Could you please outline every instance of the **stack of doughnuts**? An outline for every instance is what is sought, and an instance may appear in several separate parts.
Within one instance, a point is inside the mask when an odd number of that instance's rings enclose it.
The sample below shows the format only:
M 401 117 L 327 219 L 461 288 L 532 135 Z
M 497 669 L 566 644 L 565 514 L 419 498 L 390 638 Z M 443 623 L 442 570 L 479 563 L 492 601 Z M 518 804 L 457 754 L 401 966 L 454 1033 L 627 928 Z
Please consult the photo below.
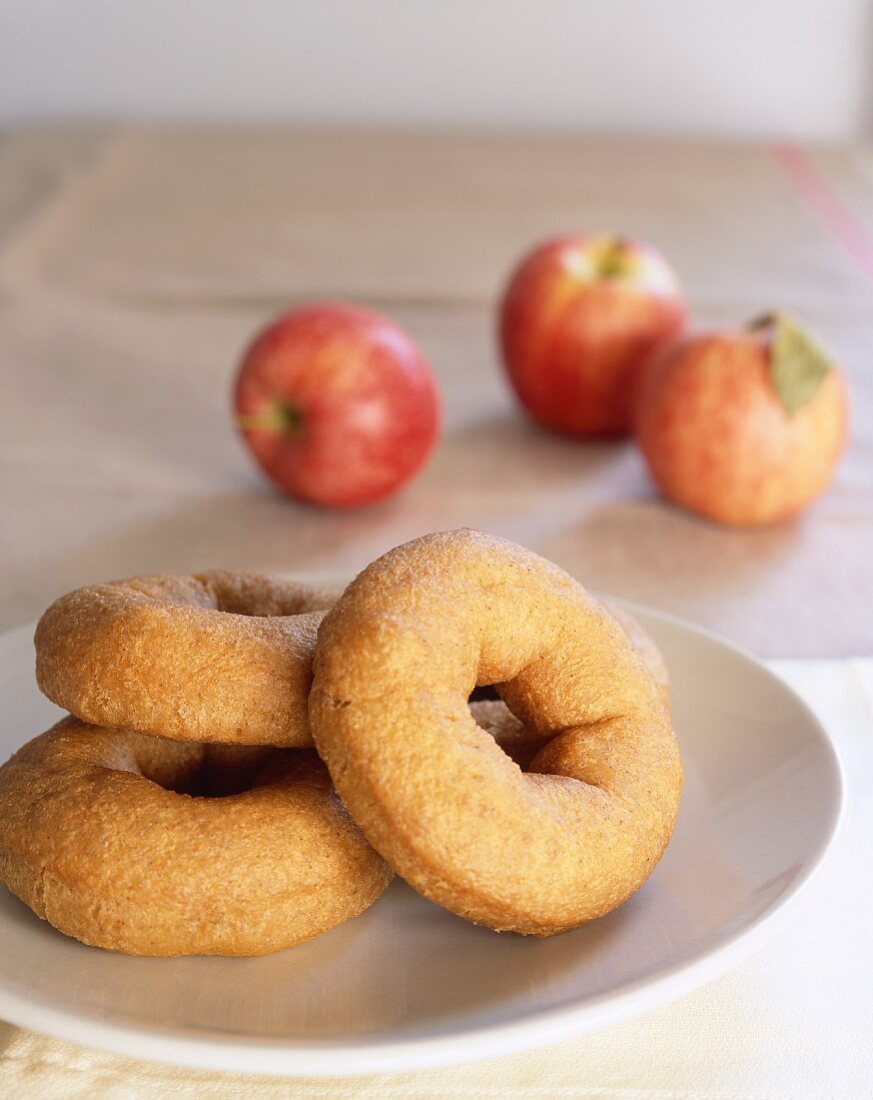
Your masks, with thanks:
M 628 614 L 608 609 L 556 566 L 507 541 L 466 530 L 426 536 L 392 550 L 365 569 L 342 594 L 257 575 L 224 572 L 140 578 L 79 589 L 52 603 L 36 628 L 36 678 L 42 691 L 71 715 L 23 747 L 0 770 L 0 880 L 39 916 L 84 943 L 137 955 L 258 955 L 299 944 L 366 910 L 398 873 L 423 896 L 467 919 L 497 930 L 546 937 L 612 911 L 646 881 L 671 837 L 682 787 L 682 766 L 670 721 L 667 670 L 653 641 Z M 486 686 L 497 698 L 471 701 Z

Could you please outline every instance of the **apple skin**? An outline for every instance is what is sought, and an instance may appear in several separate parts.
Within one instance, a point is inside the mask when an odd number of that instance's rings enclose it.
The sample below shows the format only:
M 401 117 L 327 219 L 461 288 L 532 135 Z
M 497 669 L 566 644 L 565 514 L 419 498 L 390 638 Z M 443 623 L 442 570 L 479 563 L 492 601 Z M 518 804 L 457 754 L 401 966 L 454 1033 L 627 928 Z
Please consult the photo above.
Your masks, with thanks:
M 849 403 L 844 371 L 834 362 L 810 399 L 789 415 L 777 395 L 770 373 L 771 344 L 767 332 L 717 332 L 692 337 L 675 345 L 650 365 L 637 397 L 635 433 L 653 479 L 666 497 L 691 510 L 730 526 L 753 526 L 775 523 L 797 514 L 827 487 L 848 434 Z
M 619 238 L 578 234 L 549 239 L 524 257 L 511 276 L 501 301 L 499 333 L 504 365 L 521 404 L 533 419 L 550 430 L 572 435 L 598 437 L 622 435 L 630 431 L 634 396 L 641 372 L 651 356 L 682 333 L 688 313 L 678 279 L 661 255 L 649 245 Z
M 440 431 L 441 403 L 432 370 L 408 335 L 388 317 L 356 305 L 327 302 L 312 304 L 280 316 L 258 334 L 243 356 L 234 388 L 235 421 L 257 463 L 283 491 L 300 500 L 331 507 L 348 508 L 369 504 L 393 494 L 419 471 L 434 448 Z

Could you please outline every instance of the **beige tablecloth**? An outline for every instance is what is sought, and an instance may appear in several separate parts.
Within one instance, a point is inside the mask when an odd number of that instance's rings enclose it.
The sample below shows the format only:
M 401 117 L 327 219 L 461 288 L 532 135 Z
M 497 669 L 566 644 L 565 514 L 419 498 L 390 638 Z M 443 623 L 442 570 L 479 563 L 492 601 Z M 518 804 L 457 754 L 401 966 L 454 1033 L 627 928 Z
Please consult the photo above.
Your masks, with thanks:
M 389 546 L 429 530 L 470 524 L 511 537 L 558 561 L 591 587 L 673 610 L 770 656 L 835 656 L 873 653 L 873 618 L 868 611 L 873 543 L 873 280 L 873 181 L 866 149 L 817 150 L 805 155 L 803 171 L 773 148 L 474 136 L 440 138 L 245 132 L 100 131 L 88 134 L 11 133 L 0 138 L 0 627 L 34 617 L 59 592 L 87 581 L 147 571 L 183 571 L 213 565 L 253 569 L 354 571 Z M 578 226 L 615 228 L 653 240 L 673 261 L 687 284 L 698 324 L 736 323 L 774 304 L 796 311 L 820 329 L 851 370 L 855 399 L 855 436 L 832 490 L 797 523 L 759 532 L 726 531 L 663 503 L 653 494 L 638 454 L 630 444 L 587 445 L 547 436 L 519 418 L 500 373 L 493 341 L 493 303 L 510 264 L 527 245 L 546 234 Z M 443 443 L 427 472 L 405 494 L 365 512 L 333 514 L 295 505 L 270 491 L 255 472 L 229 426 L 228 391 L 237 355 L 254 328 L 287 302 L 323 295 L 361 299 L 391 312 L 419 339 L 440 377 L 448 412 Z

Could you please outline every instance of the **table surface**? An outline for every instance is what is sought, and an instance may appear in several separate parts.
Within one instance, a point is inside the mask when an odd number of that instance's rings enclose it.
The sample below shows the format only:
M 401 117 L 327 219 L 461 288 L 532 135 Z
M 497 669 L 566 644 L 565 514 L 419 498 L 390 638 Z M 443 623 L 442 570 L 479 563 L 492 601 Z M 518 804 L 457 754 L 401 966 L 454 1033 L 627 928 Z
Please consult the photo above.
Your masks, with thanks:
M 510 537 L 557 561 L 587 585 L 685 616 L 767 656 L 841 656 L 873 653 L 873 620 L 863 594 L 870 591 L 873 511 L 873 164 L 864 148 L 804 149 L 488 135 L 446 136 L 108 128 L 85 131 L 20 130 L 0 136 L 0 546 L 0 628 L 35 617 L 53 597 L 78 584 L 138 573 L 224 567 L 276 571 L 355 571 L 386 548 L 427 531 L 469 525 Z M 514 258 L 544 235 L 575 228 L 614 229 L 653 241 L 671 258 L 687 286 L 697 326 L 736 324 L 775 305 L 800 314 L 835 348 L 852 375 L 854 436 L 830 492 L 797 522 L 759 531 L 727 531 L 668 505 L 655 495 L 632 443 L 589 444 L 548 436 L 519 417 L 501 375 L 493 337 L 495 300 Z M 423 476 L 401 496 L 361 512 L 332 513 L 297 505 L 271 491 L 254 471 L 229 424 L 229 386 L 240 351 L 255 328 L 287 304 L 323 296 L 360 300 L 390 313 L 419 340 L 439 376 L 447 408 L 443 443 Z
M 102 129 L 87 131 L 18 131 L 0 137 L 0 629 L 36 616 L 53 597 L 79 583 L 149 571 L 185 571 L 218 565 L 247 569 L 353 571 L 388 547 L 424 531 L 468 524 L 512 537 L 558 561 L 590 586 L 685 615 L 769 656 L 841 656 L 873 653 L 873 620 L 868 611 L 873 533 L 873 168 L 864 148 L 792 149 L 492 136 L 451 137 Z M 671 257 L 686 283 L 698 325 L 733 324 L 777 304 L 806 317 L 837 350 L 851 373 L 855 400 L 854 438 L 831 491 L 797 523 L 758 532 L 726 531 L 666 505 L 654 494 L 630 443 L 586 445 L 544 435 L 520 419 L 501 376 L 493 339 L 494 302 L 509 266 L 523 249 L 544 235 L 576 227 L 608 228 L 651 239 Z M 870 1008 L 862 943 L 869 881 L 855 873 L 866 837 L 871 682 L 863 700 L 859 664 L 790 667 L 800 690 L 820 686 L 855 789 L 842 863 L 833 865 L 817 910 L 759 958 L 675 1005 L 557 1050 L 505 1060 L 501 1069 L 454 1069 L 432 1080 L 355 1082 L 348 1095 L 472 1095 L 528 1095 L 592 1095 L 653 1096 L 861 1095 L 870 1079 L 862 1052 Z M 264 486 L 229 427 L 228 392 L 237 356 L 253 329 L 286 304 L 324 295 L 365 301 L 394 315 L 422 343 L 440 378 L 447 412 L 443 444 L 423 477 L 403 495 L 367 511 L 333 514 L 295 505 Z M 286 1087 L 210 1079 L 127 1063 L 0 1026 L 4 1079 L 54 1095 L 127 1095 L 133 1076 L 156 1094 L 287 1095 Z

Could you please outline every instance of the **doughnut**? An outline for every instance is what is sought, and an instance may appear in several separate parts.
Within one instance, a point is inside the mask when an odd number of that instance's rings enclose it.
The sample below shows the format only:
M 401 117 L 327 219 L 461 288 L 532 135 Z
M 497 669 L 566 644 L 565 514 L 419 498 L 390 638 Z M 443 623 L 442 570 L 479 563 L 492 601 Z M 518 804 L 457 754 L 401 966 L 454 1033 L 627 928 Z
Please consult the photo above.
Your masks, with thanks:
M 556 566 L 509 542 L 470 530 L 429 535 L 394 549 L 365 569 L 340 597 L 319 628 L 309 706 L 313 737 L 339 794 L 370 843 L 419 893 L 465 918 L 497 930 L 544 936 L 568 930 L 611 911 L 634 893 L 650 875 L 672 835 L 683 782 L 682 764 L 661 689 L 623 629 L 599 602 Z M 476 685 L 494 685 L 517 719 L 542 743 L 524 771 L 474 719 L 467 701 Z
M 311 656 L 321 612 L 332 605 L 338 593 L 257 574 L 214 571 L 188 576 L 150 576 L 80 588 L 56 600 L 41 617 L 35 635 L 37 683 L 47 697 L 85 722 L 179 740 L 284 746 L 312 745 L 305 708 L 311 675 Z
M 663 701 L 669 710 L 671 705 L 669 673 L 664 656 L 652 638 L 639 621 L 627 610 L 610 602 L 603 605 L 622 628 L 660 688 Z
M 90 945 L 135 955 L 261 955 L 301 943 L 362 912 L 378 898 L 393 875 L 363 837 L 334 792 L 326 770 L 313 751 L 185 743 L 85 725 L 71 716 L 23 747 L 0 770 L 0 880 L 32 910 L 62 932 Z

